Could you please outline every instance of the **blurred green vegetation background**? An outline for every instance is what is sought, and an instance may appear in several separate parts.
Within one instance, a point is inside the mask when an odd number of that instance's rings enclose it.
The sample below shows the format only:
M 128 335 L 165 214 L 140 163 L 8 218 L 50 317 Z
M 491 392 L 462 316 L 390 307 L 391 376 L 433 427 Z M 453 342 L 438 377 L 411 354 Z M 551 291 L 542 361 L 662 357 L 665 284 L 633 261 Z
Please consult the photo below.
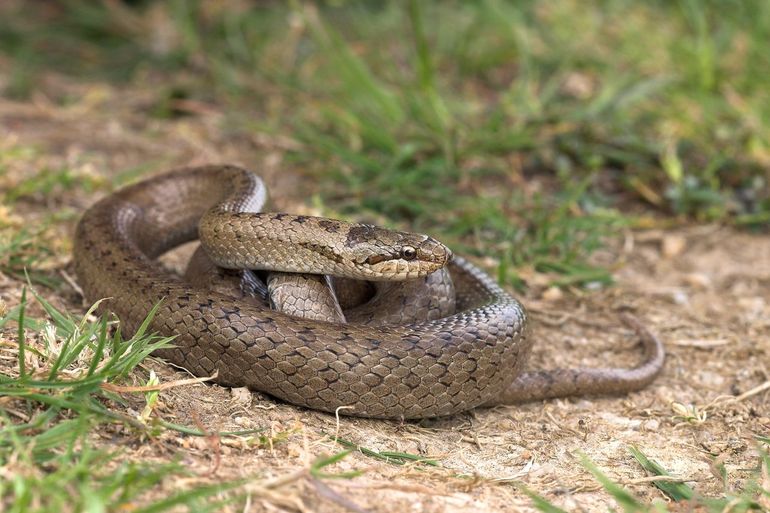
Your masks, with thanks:
M 540 272 L 562 274 L 564 284 L 610 279 L 606 272 L 589 264 L 591 253 L 618 228 L 708 220 L 762 228 L 770 219 L 767 179 L 770 156 L 770 4 L 762 0 L 707 0 L 649 1 L 611 0 L 538 2 L 501 0 L 378 2 L 167 1 L 61 0 L 35 4 L 9 2 L 0 18 L 0 53 L 6 73 L 2 94 L 19 100 L 32 96 L 42 73 L 54 71 L 88 81 L 106 81 L 124 88 L 154 88 L 158 95 L 148 115 L 163 118 L 190 115 L 178 107 L 181 101 L 198 102 L 223 111 L 222 130 L 234 134 L 258 130 L 298 142 L 288 156 L 293 166 L 311 179 L 319 202 L 337 215 L 372 218 L 437 234 L 461 251 L 494 258 L 502 281 L 520 285 L 517 270 L 526 265 Z M 54 101 L 70 102 L 65 93 Z

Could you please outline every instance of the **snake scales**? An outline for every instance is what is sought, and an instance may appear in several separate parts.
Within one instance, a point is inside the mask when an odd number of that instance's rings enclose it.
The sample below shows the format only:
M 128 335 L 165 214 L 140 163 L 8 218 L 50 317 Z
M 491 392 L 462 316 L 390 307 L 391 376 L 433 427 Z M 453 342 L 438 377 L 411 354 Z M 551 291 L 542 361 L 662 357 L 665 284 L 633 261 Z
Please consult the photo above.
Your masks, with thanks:
M 523 372 L 532 346 L 526 310 L 478 268 L 451 253 L 433 238 L 313 217 L 261 213 L 266 195 L 261 181 L 251 173 L 229 165 L 180 169 L 122 189 L 96 203 L 82 217 L 75 236 L 74 259 L 78 279 L 88 300 L 110 297 L 106 307 L 122 320 L 124 332 L 134 332 L 156 304 L 160 304 L 150 330 L 174 338 L 174 348 L 161 350 L 159 355 L 199 375 L 217 374 L 219 383 L 263 391 L 294 404 L 330 412 L 345 406 L 341 413 L 374 418 L 421 418 L 448 415 L 480 406 L 578 394 L 627 392 L 648 385 L 662 368 L 664 356 L 662 344 L 639 324 L 634 325 L 644 342 L 646 358 L 639 366 L 629 369 L 602 368 Z M 268 268 L 283 262 L 282 271 L 351 275 L 366 280 L 385 279 L 386 275 L 421 277 L 446 265 L 457 290 L 457 312 L 441 318 L 391 326 L 369 326 L 303 319 L 190 284 L 154 261 L 162 253 L 199 235 L 199 220 L 202 239 L 214 247 L 208 250 L 225 267 Z

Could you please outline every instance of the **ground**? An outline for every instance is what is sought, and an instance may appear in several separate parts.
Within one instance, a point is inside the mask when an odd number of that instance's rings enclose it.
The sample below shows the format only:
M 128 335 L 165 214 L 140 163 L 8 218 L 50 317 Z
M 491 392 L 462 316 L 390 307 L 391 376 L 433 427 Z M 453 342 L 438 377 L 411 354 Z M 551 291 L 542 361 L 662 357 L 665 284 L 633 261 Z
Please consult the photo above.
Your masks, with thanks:
M 246 511 L 336 511 L 347 510 L 437 512 L 534 510 L 532 500 L 520 490 L 522 485 L 569 511 L 601 511 L 615 503 L 581 462 L 582 455 L 642 500 L 666 500 L 628 450 L 635 447 L 705 495 L 717 495 L 739 486 L 755 472 L 758 460 L 756 435 L 768 432 L 770 414 L 765 393 L 751 390 L 768 382 L 770 238 L 709 224 L 669 229 L 629 230 L 591 258 L 614 271 L 615 285 L 592 290 L 548 288 L 535 270 L 521 270 L 530 287 L 519 297 L 532 313 L 536 344 L 530 367 L 539 369 L 566 366 L 630 366 L 641 358 L 634 334 L 620 324 L 617 312 L 630 310 L 663 339 L 668 355 L 664 371 L 649 388 L 623 397 L 579 398 L 478 410 L 439 420 L 404 423 L 341 417 L 300 409 L 263 395 L 206 384 L 180 386 L 162 391 L 153 414 L 172 422 L 215 432 L 261 428 L 260 437 L 195 438 L 171 431 L 147 439 L 122 426 L 111 426 L 93 435 L 96 445 L 119 446 L 125 459 L 165 460 L 177 457 L 194 472 L 190 479 L 208 482 L 238 476 L 249 477 L 252 497 Z M 152 162 L 153 169 L 212 162 L 241 164 L 258 171 L 268 184 L 276 209 L 307 213 L 301 173 L 283 158 L 287 142 L 257 133 L 252 139 L 230 139 L 217 129 L 216 112 L 178 120 L 148 121 L 139 114 L 144 98 L 124 90 L 61 82 L 83 100 L 64 108 L 52 108 L 43 95 L 26 102 L 0 100 L 0 144 L 5 150 L 31 148 L 26 156 L 5 162 L 7 185 L 23 180 L 31 165 L 52 170 L 65 167 L 74 170 L 72 183 L 53 195 L 26 197 L 11 212 L 32 224 L 50 208 L 69 212 L 52 266 L 66 276 L 72 274 L 67 251 L 78 215 L 105 192 L 90 193 L 84 182 L 115 181 L 115 170 L 133 170 Z M 344 448 L 335 437 L 371 450 L 407 453 L 437 461 L 436 467 L 420 463 L 396 465 L 355 451 L 333 467 L 335 472 L 362 471 L 360 476 L 348 479 L 307 480 L 302 472 L 320 455 L 337 453 Z M 75 286 L 65 285 L 54 292 L 38 287 L 53 304 L 72 312 L 86 311 Z M 164 383 L 186 378 L 186 373 L 149 359 L 130 378 L 139 385 L 152 368 Z M 5 275 L 0 282 L 0 297 L 9 307 L 19 303 L 23 280 Z M 125 394 L 129 414 L 142 409 L 144 396 Z M 185 485 L 184 481 L 163 482 L 160 493 Z M 170 266 L 180 266 L 181 252 L 166 258 Z M 726 484 L 720 473 L 720 464 L 728 471 Z M 479 260 L 490 269 L 495 262 Z

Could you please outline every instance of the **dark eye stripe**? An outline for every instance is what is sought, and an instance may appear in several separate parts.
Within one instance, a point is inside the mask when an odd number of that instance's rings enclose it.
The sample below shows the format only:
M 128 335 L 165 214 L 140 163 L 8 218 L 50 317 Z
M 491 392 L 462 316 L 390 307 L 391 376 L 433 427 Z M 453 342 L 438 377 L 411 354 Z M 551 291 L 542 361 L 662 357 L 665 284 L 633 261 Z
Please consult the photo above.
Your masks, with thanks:
M 381 262 L 392 259 L 391 257 L 383 255 L 371 255 L 373 256 L 369 256 L 366 260 L 366 263 L 370 265 L 374 265 Z

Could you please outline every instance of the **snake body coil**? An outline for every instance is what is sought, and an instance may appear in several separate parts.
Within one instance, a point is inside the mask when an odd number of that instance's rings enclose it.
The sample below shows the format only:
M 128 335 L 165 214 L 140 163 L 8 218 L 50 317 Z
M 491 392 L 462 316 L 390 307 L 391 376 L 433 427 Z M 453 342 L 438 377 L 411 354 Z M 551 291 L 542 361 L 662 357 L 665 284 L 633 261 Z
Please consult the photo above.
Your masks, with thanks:
M 445 265 L 449 257 L 433 239 L 319 218 L 259 213 L 266 199 L 262 182 L 249 172 L 227 165 L 182 169 L 130 186 L 96 203 L 83 215 L 75 236 L 74 259 L 79 282 L 89 300 L 111 297 L 105 306 L 120 318 L 127 333 L 136 330 L 156 303 L 160 305 L 149 329 L 165 336 L 175 336 L 174 348 L 162 350 L 160 355 L 198 375 L 217 374 L 219 383 L 232 386 L 247 386 L 301 406 L 332 412 L 344 406 L 343 414 L 381 418 L 418 418 L 448 415 L 486 404 L 583 393 L 620 392 L 641 388 L 652 380 L 663 364 L 663 350 L 656 338 L 644 337 L 649 358 L 636 369 L 578 369 L 531 374 L 522 372 L 532 345 L 525 309 L 475 266 L 457 257 L 447 265 L 457 288 L 458 313 L 440 319 L 386 327 L 362 326 L 301 319 L 191 285 L 153 261 L 162 253 L 182 243 L 197 238 L 200 221 L 202 238 L 212 245 L 221 266 L 273 269 L 270 262 L 281 262 L 285 271 L 351 275 L 349 259 L 357 262 L 357 278 L 376 280 L 388 272 L 400 278 L 422 276 Z M 356 249 L 358 244 L 385 244 L 389 247 L 408 247 L 421 255 L 412 262 L 400 255 L 372 257 Z M 238 224 L 253 225 L 260 238 L 244 240 Z

